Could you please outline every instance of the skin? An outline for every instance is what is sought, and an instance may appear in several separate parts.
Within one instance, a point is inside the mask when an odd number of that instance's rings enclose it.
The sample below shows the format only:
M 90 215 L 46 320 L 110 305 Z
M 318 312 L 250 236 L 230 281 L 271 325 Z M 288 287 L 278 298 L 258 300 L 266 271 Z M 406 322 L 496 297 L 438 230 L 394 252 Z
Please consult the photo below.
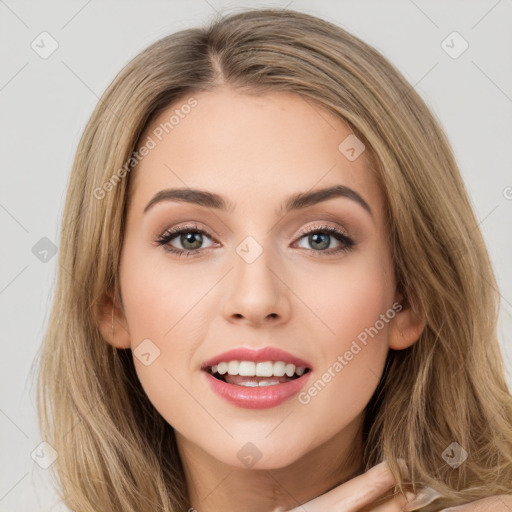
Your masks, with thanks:
M 311 384 L 348 350 L 356 337 L 403 297 L 397 293 L 384 215 L 383 198 L 365 151 L 351 162 L 337 148 L 352 130 L 332 114 L 295 95 L 280 92 L 254 97 L 225 87 L 192 95 L 199 103 L 133 170 L 120 265 L 121 306 L 117 297 L 114 311 L 115 333 L 112 337 L 112 306 L 105 308 L 100 327 L 106 341 L 120 348 L 135 348 L 147 338 L 161 353 L 148 367 L 134 356 L 138 377 L 151 402 L 174 429 L 187 480 L 191 507 L 201 512 L 239 510 L 242 502 L 246 511 L 271 511 L 279 506 L 289 510 L 325 494 L 341 504 L 335 494 L 351 483 L 350 497 L 363 493 L 357 508 L 377 498 L 368 494 L 379 475 L 350 480 L 360 468 L 361 430 L 364 410 L 380 379 L 389 347 L 398 351 L 414 344 L 422 330 L 421 320 L 405 305 L 331 381 L 306 406 L 293 398 L 276 407 L 260 410 L 243 409 L 226 402 L 211 391 L 199 366 L 206 360 L 234 347 L 258 348 L 269 345 L 284 349 L 312 363 Z M 371 207 L 371 215 L 354 200 L 338 197 L 280 217 L 275 212 L 289 195 L 340 184 L 357 191 Z M 229 213 L 176 201 L 162 201 L 143 213 L 145 207 L 158 191 L 180 187 L 198 188 L 225 196 L 235 207 Z M 170 228 L 184 226 L 193 222 L 206 231 L 199 256 L 182 257 L 168 252 L 155 241 Z M 332 236 L 327 236 L 328 249 L 317 248 L 300 229 L 312 231 L 325 225 L 339 229 L 354 239 L 355 247 L 335 255 L 324 254 L 343 245 Z M 252 236 L 264 252 L 250 264 L 235 252 L 246 236 Z M 250 441 L 262 456 L 250 469 L 236 455 Z M 142 141 L 179 106 L 174 104 L 152 123 Z M 177 235 L 168 245 L 183 249 L 186 239 Z M 380 495 L 395 484 L 387 475 L 386 485 L 378 486 Z

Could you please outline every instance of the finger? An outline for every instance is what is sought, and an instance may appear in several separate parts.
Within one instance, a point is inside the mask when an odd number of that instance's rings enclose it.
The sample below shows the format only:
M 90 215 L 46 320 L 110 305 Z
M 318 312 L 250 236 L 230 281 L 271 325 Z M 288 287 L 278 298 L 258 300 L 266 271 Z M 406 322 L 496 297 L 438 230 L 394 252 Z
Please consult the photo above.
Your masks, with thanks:
M 318 497 L 300 507 L 294 508 L 291 512 L 321 512 L 330 511 L 357 512 L 363 506 L 370 503 L 390 489 L 396 484 L 395 480 L 386 462 L 382 462 L 369 470 L 365 473 L 356 477 L 337 487 L 329 492 Z
M 512 510 L 512 495 L 496 495 L 481 499 L 464 504 L 452 507 L 442 509 L 440 512 L 457 512 L 461 511 L 476 512 L 501 512 L 507 510 Z
M 366 505 L 362 508 L 357 511 L 360 512 L 403 512 L 407 510 L 405 506 L 414 499 L 416 495 L 411 492 L 406 492 L 405 496 L 401 493 L 395 494 L 397 495 L 391 497 L 384 502 L 380 501 L 378 505 L 376 504 L 372 504 Z
M 389 501 L 373 508 L 365 509 L 372 512 L 403 512 L 404 508 L 407 503 L 406 498 L 400 493 Z

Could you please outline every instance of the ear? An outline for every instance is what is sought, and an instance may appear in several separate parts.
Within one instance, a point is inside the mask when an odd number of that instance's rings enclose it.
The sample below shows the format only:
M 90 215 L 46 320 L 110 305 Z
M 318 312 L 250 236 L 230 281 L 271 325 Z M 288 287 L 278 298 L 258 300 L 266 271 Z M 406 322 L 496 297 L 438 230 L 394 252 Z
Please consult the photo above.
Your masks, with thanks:
M 113 302 L 113 294 L 110 289 L 96 307 L 96 321 L 104 340 L 115 347 L 121 349 L 131 348 L 131 341 L 126 320 L 118 295 Z
M 396 350 L 401 350 L 409 347 L 417 341 L 424 329 L 425 323 L 420 313 L 415 311 L 407 299 L 404 299 L 403 293 L 397 292 L 395 296 L 395 303 L 401 304 L 401 308 L 390 322 L 389 337 L 389 348 Z

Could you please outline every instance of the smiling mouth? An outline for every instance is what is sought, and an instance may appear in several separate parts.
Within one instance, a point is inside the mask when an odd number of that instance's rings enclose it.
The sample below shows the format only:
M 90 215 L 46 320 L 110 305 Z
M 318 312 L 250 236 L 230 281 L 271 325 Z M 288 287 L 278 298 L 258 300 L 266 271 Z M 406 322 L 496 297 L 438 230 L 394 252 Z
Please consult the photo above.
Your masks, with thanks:
M 239 375 L 237 369 L 230 374 L 227 370 L 226 365 L 215 365 L 204 368 L 208 373 L 218 380 L 230 384 L 247 387 L 256 387 L 271 386 L 293 381 L 312 371 L 306 367 L 296 367 L 292 365 L 281 366 L 273 371 L 269 367 L 257 372 L 248 372 L 252 375 Z M 260 375 L 255 374 L 260 372 Z

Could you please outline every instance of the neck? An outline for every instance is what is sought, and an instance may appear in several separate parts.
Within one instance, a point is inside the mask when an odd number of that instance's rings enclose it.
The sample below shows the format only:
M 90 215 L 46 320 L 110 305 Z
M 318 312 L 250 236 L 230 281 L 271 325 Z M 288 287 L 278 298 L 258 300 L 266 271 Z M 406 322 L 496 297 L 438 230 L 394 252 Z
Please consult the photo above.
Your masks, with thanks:
M 211 456 L 195 444 L 189 441 L 176 431 L 176 439 L 186 478 L 190 507 L 198 512 L 211 512 L 222 510 L 226 512 L 243 510 L 247 512 L 271 512 L 279 506 L 289 510 L 313 499 L 361 473 L 362 449 L 362 414 L 340 432 L 287 466 L 273 469 L 251 469 L 236 467 L 226 464 Z

